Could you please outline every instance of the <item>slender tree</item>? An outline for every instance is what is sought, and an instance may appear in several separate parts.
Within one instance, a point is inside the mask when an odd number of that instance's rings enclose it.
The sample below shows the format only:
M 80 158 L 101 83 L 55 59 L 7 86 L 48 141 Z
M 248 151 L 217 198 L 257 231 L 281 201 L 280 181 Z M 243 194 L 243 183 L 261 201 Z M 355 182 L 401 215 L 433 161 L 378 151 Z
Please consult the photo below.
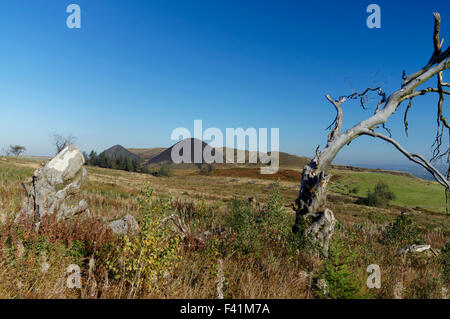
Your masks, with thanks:
M 98 165 L 98 157 L 97 153 L 93 150 L 92 150 L 89 155 L 89 160 L 88 158 L 89 164 L 89 165 L 96 166 Z
M 108 159 L 107 155 L 103 152 L 99 155 L 99 161 L 98 165 L 103 168 L 108 168 Z

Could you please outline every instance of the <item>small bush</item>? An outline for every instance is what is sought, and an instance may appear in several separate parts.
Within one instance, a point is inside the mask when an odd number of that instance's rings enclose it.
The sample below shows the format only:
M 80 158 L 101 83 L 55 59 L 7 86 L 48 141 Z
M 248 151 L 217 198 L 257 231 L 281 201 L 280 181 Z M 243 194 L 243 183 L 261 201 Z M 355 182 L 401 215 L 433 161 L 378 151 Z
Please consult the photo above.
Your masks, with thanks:
M 283 207 L 278 183 L 276 183 L 266 204 L 261 208 L 254 207 L 246 201 L 235 199 L 230 203 L 226 220 L 226 225 L 231 228 L 234 235 L 234 241 L 235 249 L 244 255 L 249 254 L 253 254 L 258 257 L 262 254 L 263 250 L 267 250 L 269 245 L 288 248 L 292 244 L 295 237 L 290 230 L 290 223 L 293 223 L 283 214 Z
M 165 177 L 169 177 L 173 176 L 173 174 L 172 170 L 170 166 L 166 164 L 163 164 L 160 168 L 157 175 Z
M 214 172 L 216 168 L 214 164 L 210 163 L 211 164 L 203 164 L 200 171 L 201 173 L 206 175 L 210 175 Z
M 389 203 L 389 201 L 394 200 L 396 198 L 394 193 L 390 190 L 388 185 L 382 182 L 380 182 L 375 185 L 373 192 L 372 193 L 369 189 L 368 191 L 367 200 L 367 205 L 369 206 L 382 207 L 387 207 Z
M 162 222 L 165 213 L 170 207 L 170 203 L 159 201 L 155 204 L 152 202 L 151 198 L 153 191 L 147 186 L 141 193 L 145 196 L 139 200 L 139 207 L 143 214 L 140 224 L 140 229 L 138 234 L 131 238 L 126 235 L 122 236 L 120 242 L 115 246 L 115 250 L 110 256 L 106 262 L 107 268 L 112 274 L 115 280 L 123 280 L 130 286 L 129 297 L 137 296 L 141 293 L 151 293 L 160 288 L 160 283 L 163 282 L 164 277 L 170 275 L 180 259 L 181 247 L 181 243 L 180 236 L 173 231 L 167 224 Z
M 411 218 L 402 212 L 396 219 L 395 222 L 389 224 L 385 230 L 383 234 L 383 241 L 385 244 L 393 246 L 417 244 L 424 244 L 423 235 L 423 230 L 415 226 Z
M 350 253 L 345 251 L 344 244 L 340 241 L 334 241 L 330 246 L 328 259 L 326 260 L 322 275 L 327 285 L 326 289 L 326 296 L 323 292 L 319 292 L 320 295 L 335 299 L 351 299 L 362 298 L 362 295 L 360 291 L 360 284 L 351 271 L 348 266 L 351 264 L 353 258 Z
M 450 242 L 447 242 L 445 246 L 442 249 L 440 257 L 442 266 L 443 266 L 442 274 L 443 276 L 443 281 L 448 283 L 449 281 L 450 283 Z
M 122 244 L 120 248 L 121 252 L 118 259 L 114 259 L 107 261 L 108 268 L 112 271 L 115 279 L 123 279 L 132 286 L 132 290 L 137 291 L 141 288 L 148 292 L 158 288 L 158 284 L 163 279 L 164 275 L 172 273 L 173 269 L 180 257 L 180 238 L 174 234 L 167 228 L 160 224 L 149 215 L 146 215 L 141 226 L 140 234 L 132 238 L 124 236 L 122 240 Z

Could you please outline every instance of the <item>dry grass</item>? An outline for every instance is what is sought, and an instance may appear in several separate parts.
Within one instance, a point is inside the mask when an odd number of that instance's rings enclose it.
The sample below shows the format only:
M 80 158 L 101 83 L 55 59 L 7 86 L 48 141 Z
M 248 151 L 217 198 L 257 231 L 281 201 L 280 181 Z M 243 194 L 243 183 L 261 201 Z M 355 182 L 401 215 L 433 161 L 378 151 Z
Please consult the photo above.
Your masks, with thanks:
M 183 205 L 190 205 L 186 216 L 193 232 L 212 231 L 212 235 L 205 245 L 194 245 L 187 240 L 179 243 L 179 259 L 168 274 L 154 283 L 155 289 L 138 289 L 131 296 L 137 298 L 216 298 L 219 261 L 225 278 L 223 290 L 225 298 L 320 298 L 315 282 L 322 274 L 325 260 L 309 254 L 290 237 L 289 225 L 293 223 L 294 213 L 283 206 L 294 200 L 298 190 L 298 183 L 287 178 L 280 178 L 279 189 L 280 197 L 274 223 L 269 225 L 257 222 L 272 211 L 266 205 L 273 194 L 274 180 L 267 180 L 245 174 L 204 176 L 193 171 L 179 172 L 169 178 L 90 167 L 88 179 L 77 196 L 88 201 L 92 217 L 80 218 L 66 224 L 47 219 L 36 233 L 32 222 L 16 226 L 7 215 L 20 209 L 25 195 L 20 183 L 31 175 L 37 164 L 23 159 L 0 159 L 0 213 L 2 217 L 0 239 L 0 298 L 129 298 L 131 284 L 122 278 L 115 278 L 107 261 L 120 257 L 121 239 L 113 237 L 104 226 L 105 222 L 130 213 L 140 221 L 149 213 L 161 216 L 178 212 Z M 359 205 L 356 198 L 331 193 L 330 205 L 340 222 L 335 240 L 344 242 L 343 254 L 347 257 L 353 280 L 361 289 L 362 296 L 369 298 L 394 298 L 394 286 L 401 282 L 403 289 L 398 289 L 402 298 L 443 298 L 443 287 L 449 290 L 448 263 L 443 254 L 437 257 L 409 256 L 405 258 L 396 254 L 395 249 L 382 242 L 385 227 L 405 210 L 416 225 L 424 230 L 423 240 L 441 250 L 448 241 L 450 227 L 448 219 L 442 213 L 398 207 L 383 209 Z M 256 207 L 242 206 L 252 219 L 247 229 L 234 224 L 233 214 L 238 214 L 230 205 L 235 197 L 245 202 L 248 196 L 256 196 L 260 204 Z M 374 263 L 380 265 L 382 272 L 382 289 L 368 289 L 365 283 L 367 278 L 366 267 Z M 83 289 L 67 289 L 67 268 L 72 263 L 81 267 Z M 150 198 L 141 191 L 147 182 L 154 191 Z M 142 200 L 149 200 L 147 208 L 143 208 Z M 89 261 L 95 261 L 95 269 L 89 266 Z M 49 267 L 44 271 L 42 265 L 47 263 Z

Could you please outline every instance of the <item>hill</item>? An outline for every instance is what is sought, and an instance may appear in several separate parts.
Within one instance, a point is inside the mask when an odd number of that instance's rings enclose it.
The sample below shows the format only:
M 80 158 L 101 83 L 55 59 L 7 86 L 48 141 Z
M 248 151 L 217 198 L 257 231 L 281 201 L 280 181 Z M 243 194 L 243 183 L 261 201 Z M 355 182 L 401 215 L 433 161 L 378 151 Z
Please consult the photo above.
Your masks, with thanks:
M 122 146 L 120 145 L 115 145 L 102 152 L 101 154 L 104 154 L 108 157 L 115 160 L 119 160 L 122 158 L 129 158 L 132 160 L 140 160 L 139 156 L 131 152 Z
M 175 144 L 168 148 L 159 147 L 153 148 L 132 148 L 126 149 L 119 145 L 117 145 L 105 151 L 109 154 L 115 154 L 119 156 L 133 156 L 137 156 L 151 166 L 158 166 L 162 163 L 166 163 L 174 165 L 174 168 L 195 168 L 202 164 L 174 164 L 171 158 L 171 153 L 173 148 L 180 143 L 191 143 L 191 150 L 195 139 L 186 139 Z M 301 170 L 312 160 L 308 157 L 295 155 L 284 152 L 279 152 L 279 163 L 280 169 L 288 169 Z M 330 168 L 340 170 L 345 170 L 357 172 L 364 172 L 381 173 L 407 177 L 414 178 L 418 178 L 408 172 L 389 170 L 334 164 Z M 234 164 L 223 164 L 219 166 L 223 168 L 244 167 L 252 168 L 261 166 L 261 163 L 253 164 L 249 163 L 249 159 L 259 158 L 257 152 L 244 151 L 245 157 L 245 163 L 237 163 L 237 149 L 232 149 L 234 156 Z M 221 153 L 223 157 L 223 163 L 226 163 L 226 151 L 230 149 L 226 147 L 220 147 L 213 150 Z M 202 151 L 207 147 L 211 147 L 206 143 L 196 139 L 197 143 L 202 143 Z M 191 160 L 193 163 L 193 155 L 191 155 Z
M 175 152 L 180 154 L 181 157 L 183 154 L 183 150 L 189 147 L 191 151 L 190 158 L 190 164 L 194 164 L 198 166 L 205 162 L 203 156 L 203 152 L 207 149 L 210 154 L 215 155 L 216 150 L 210 146 L 206 143 L 198 139 L 190 138 L 191 139 L 186 139 L 179 142 L 166 149 L 159 154 L 149 159 L 147 163 L 151 165 L 152 164 L 168 163 L 173 164 L 174 162 L 172 159 L 172 150 L 176 150 Z M 194 149 L 197 147 L 201 148 L 202 154 L 201 161 L 195 164 Z M 187 162 L 182 164 L 188 164 Z
M 144 160 L 148 160 L 163 152 L 167 148 L 158 147 L 156 148 L 128 148 L 128 152 L 129 151 L 137 155 L 142 159 Z
M 280 167 L 291 168 L 296 168 L 301 169 L 311 161 L 311 158 L 289 154 L 284 152 L 279 152 Z
M 199 140 L 188 139 L 179 142 L 168 148 L 129 148 L 128 150 L 138 155 L 143 159 L 148 160 L 148 164 L 155 164 L 165 162 L 172 163 L 171 154 L 173 147 L 180 143 L 191 143 L 191 160 L 193 163 L 193 143 L 202 143 L 202 151 L 207 147 L 211 147 L 206 143 Z M 283 152 L 279 152 L 280 167 L 302 169 L 304 165 L 308 164 L 310 162 L 310 158 L 301 156 L 294 155 Z M 233 148 L 234 158 L 234 163 L 240 166 L 253 166 L 256 164 L 249 164 L 249 159 L 259 158 L 258 156 L 258 152 L 250 152 L 246 150 L 244 151 L 245 157 L 245 163 L 237 163 L 237 156 L 238 150 Z M 222 154 L 224 164 L 226 161 L 226 151 L 230 148 L 222 147 L 211 150 L 213 155 L 216 150 Z M 226 164 L 228 166 L 234 164 Z

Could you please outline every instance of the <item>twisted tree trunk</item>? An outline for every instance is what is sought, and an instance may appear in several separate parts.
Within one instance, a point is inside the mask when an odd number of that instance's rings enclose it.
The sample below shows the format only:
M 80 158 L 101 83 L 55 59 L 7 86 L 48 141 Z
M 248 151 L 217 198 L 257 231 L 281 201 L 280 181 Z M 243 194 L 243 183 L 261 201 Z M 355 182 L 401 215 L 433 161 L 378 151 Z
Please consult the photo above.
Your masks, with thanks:
M 425 67 L 424 67 L 407 78 L 404 74 L 401 88 L 388 97 L 380 88 L 368 88 L 363 92 L 341 97 L 336 101 L 327 95 L 326 97 L 335 107 L 337 114 L 333 123 L 334 125 L 328 137 L 328 142 L 325 148 L 320 152 L 316 149 L 316 154 L 309 164 L 304 167 L 299 195 L 296 201 L 296 220 L 292 230 L 311 239 L 321 247 L 324 254 L 327 254 L 329 241 L 334 233 L 335 219 L 332 211 L 326 207 L 327 191 L 327 185 L 331 177 L 328 170 L 332 162 L 340 150 L 356 138 L 362 135 L 367 135 L 379 138 L 390 143 L 410 160 L 422 166 L 433 175 L 436 180 L 449 191 L 450 187 L 449 179 L 445 177 L 422 156 L 418 154 L 410 153 L 392 138 L 375 131 L 378 126 L 384 126 L 389 117 L 396 112 L 402 101 L 409 100 L 409 104 L 405 112 L 404 124 L 406 133 L 408 128 L 407 119 L 407 113 L 412 104 L 412 99 L 418 96 L 433 93 L 439 93 L 438 112 L 438 132 L 435 143 L 436 147 L 432 158 L 436 158 L 439 154 L 442 141 L 443 127 L 450 129 L 442 113 L 444 96 L 450 94 L 442 88 L 449 87 L 449 83 L 443 83 L 443 71 L 450 68 L 450 47 L 442 53 L 441 47 L 442 43 L 439 39 L 440 17 L 439 13 L 434 13 L 435 21 L 434 36 L 433 34 L 434 51 L 431 58 Z M 340 132 L 343 121 L 343 113 L 341 105 L 348 99 L 360 99 L 361 106 L 365 109 L 365 95 L 371 92 L 377 92 L 380 98 L 374 114 L 341 134 Z M 431 88 L 415 91 L 417 87 L 436 76 L 438 80 L 437 88 Z M 449 153 L 448 148 L 444 155 Z

